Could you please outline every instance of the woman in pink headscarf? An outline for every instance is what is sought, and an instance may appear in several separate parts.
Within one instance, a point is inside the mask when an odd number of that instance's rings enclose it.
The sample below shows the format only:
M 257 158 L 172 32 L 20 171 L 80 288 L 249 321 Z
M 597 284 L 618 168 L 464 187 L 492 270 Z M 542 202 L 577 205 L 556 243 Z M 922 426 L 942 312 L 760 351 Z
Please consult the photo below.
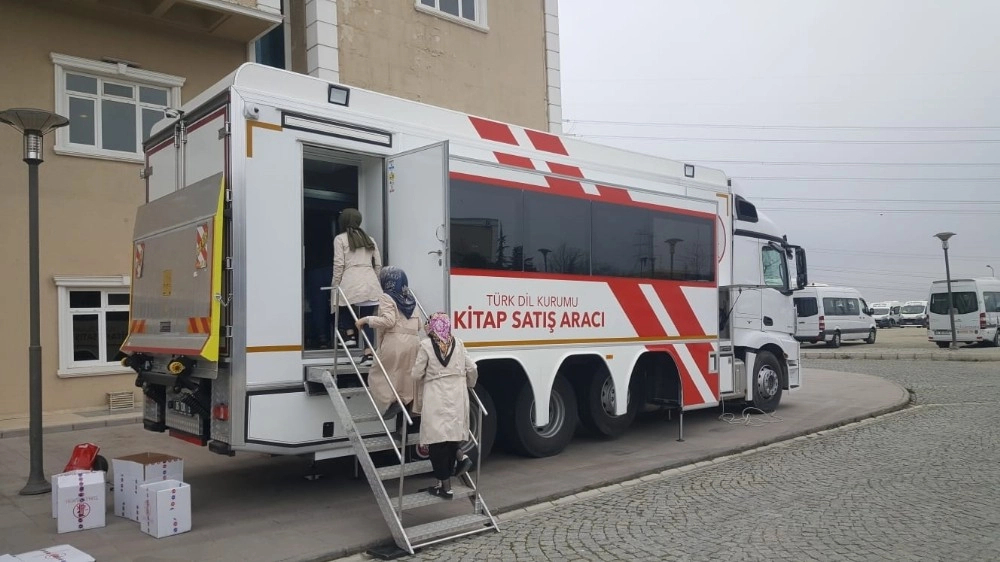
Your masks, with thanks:
M 471 459 L 458 453 L 459 443 L 468 439 L 469 425 L 469 402 L 468 389 L 475 386 L 478 376 L 477 366 L 468 355 L 462 342 L 451 334 L 451 325 L 447 314 L 438 312 L 432 315 L 426 325 L 429 338 L 422 340 L 411 376 L 416 384 L 423 383 L 423 398 L 420 431 L 420 444 L 428 446 L 434 475 L 438 481 L 437 485 L 428 489 L 430 494 L 448 499 L 452 498 L 451 477 L 460 476 L 472 467 Z

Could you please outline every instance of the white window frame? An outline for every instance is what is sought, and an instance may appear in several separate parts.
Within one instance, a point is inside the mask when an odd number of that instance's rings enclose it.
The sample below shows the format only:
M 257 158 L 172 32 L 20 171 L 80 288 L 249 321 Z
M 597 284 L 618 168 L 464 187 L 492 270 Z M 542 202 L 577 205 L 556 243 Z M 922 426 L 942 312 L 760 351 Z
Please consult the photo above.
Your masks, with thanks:
M 481 31 L 485 32 L 489 30 L 487 16 L 487 0 L 475 0 L 476 10 L 476 20 L 471 20 L 442 11 L 439 7 L 441 0 L 434 0 L 435 6 L 431 7 L 423 4 L 421 0 L 414 0 L 416 10 L 428 14 L 435 16 Z M 459 11 L 461 11 L 462 0 L 458 0 L 459 6 Z
M 57 375 L 62 378 L 126 374 L 135 372 L 113 361 L 75 361 L 73 341 L 73 314 L 70 309 L 70 292 L 76 290 L 100 291 L 102 295 L 102 307 L 93 311 L 99 315 L 99 349 L 105 349 L 106 327 L 103 313 L 109 311 L 128 311 L 129 307 L 123 305 L 107 306 L 106 293 L 130 293 L 130 279 L 127 274 L 113 276 L 53 276 L 58 290 L 58 332 L 59 364 Z
M 181 77 L 134 68 L 123 63 L 109 63 L 54 53 L 50 53 L 55 73 L 55 107 L 57 114 L 69 116 L 69 96 L 66 90 L 66 73 L 77 73 L 136 87 L 141 86 L 152 86 L 168 90 L 168 108 L 180 108 L 181 89 L 187 79 Z M 56 154 L 141 163 L 144 162 L 141 138 L 142 123 L 140 118 L 137 123 L 137 151 L 133 153 L 102 149 L 95 146 L 70 143 L 69 126 L 57 129 L 54 150 Z M 100 134 L 99 123 L 95 123 L 95 136 Z M 142 105 L 136 95 L 136 105 Z

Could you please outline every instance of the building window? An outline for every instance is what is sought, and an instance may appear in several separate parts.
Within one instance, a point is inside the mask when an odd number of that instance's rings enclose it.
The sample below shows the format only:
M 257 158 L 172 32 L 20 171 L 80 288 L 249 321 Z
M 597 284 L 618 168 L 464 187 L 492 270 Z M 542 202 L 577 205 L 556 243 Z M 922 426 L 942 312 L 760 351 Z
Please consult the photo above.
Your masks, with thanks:
M 56 112 L 70 118 L 70 126 L 57 130 L 56 153 L 135 161 L 142 161 L 142 144 L 149 136 L 154 123 L 164 118 L 164 109 L 180 107 L 180 89 L 184 82 L 182 78 L 135 68 L 124 63 L 108 63 L 56 54 L 51 54 L 55 69 L 56 97 Z
M 55 281 L 58 289 L 59 359 L 58 376 L 66 377 L 129 373 L 129 369 L 122 367 L 119 362 L 123 355 L 119 350 L 128 333 L 130 292 L 129 276 L 91 277 L 76 277 L 56 276 Z
M 484 29 L 487 27 L 486 18 L 486 0 L 416 0 L 417 9 L 465 24 L 470 24 L 476 27 Z
M 290 65 L 287 36 L 289 35 L 289 21 L 284 0 L 281 0 L 278 6 L 281 14 L 285 15 L 283 23 L 275 27 L 264 35 L 251 43 L 251 62 L 257 63 L 281 69 L 289 69 Z

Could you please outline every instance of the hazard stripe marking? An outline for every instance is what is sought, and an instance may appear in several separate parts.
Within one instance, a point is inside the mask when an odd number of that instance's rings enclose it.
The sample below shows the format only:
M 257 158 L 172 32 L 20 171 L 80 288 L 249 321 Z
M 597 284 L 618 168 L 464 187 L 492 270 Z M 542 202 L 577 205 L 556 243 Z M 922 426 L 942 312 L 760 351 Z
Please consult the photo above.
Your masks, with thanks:
M 626 316 L 636 332 L 641 337 L 665 336 L 667 334 L 657 319 L 639 284 L 632 280 L 608 281 L 609 286 Z
M 701 324 L 680 287 L 676 285 L 659 285 L 654 289 L 660 300 L 665 303 L 670 316 L 678 330 L 680 335 L 689 336 L 695 335 L 701 337 L 704 333 Z

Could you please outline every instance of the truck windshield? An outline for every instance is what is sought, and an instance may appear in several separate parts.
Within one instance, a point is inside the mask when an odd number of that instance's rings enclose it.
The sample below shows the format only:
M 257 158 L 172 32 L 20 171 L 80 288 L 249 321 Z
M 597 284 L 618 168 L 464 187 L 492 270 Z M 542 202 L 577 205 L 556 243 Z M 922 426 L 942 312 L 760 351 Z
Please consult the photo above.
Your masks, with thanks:
M 889 309 L 887 308 L 874 308 L 873 310 L 873 314 L 876 315 L 885 315 L 889 314 Z
M 907 305 L 902 307 L 901 312 L 903 314 L 920 314 L 924 312 L 924 306 L 920 305 Z
M 976 292 L 952 292 L 954 307 L 956 310 L 956 314 L 967 314 L 977 312 L 979 307 Z M 931 295 L 930 305 L 930 312 L 934 314 L 948 314 L 948 293 L 935 293 Z

